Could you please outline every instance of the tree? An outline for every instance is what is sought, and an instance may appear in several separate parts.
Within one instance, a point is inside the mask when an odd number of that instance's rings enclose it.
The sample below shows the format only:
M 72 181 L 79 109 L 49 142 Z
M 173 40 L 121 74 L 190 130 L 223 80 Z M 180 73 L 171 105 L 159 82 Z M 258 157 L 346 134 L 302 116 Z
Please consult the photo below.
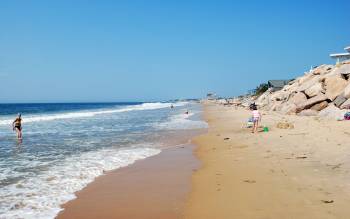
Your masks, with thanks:
M 267 83 L 263 83 L 259 85 L 255 90 L 255 94 L 256 96 L 260 96 L 262 94 L 266 91 L 268 90 L 268 85 Z

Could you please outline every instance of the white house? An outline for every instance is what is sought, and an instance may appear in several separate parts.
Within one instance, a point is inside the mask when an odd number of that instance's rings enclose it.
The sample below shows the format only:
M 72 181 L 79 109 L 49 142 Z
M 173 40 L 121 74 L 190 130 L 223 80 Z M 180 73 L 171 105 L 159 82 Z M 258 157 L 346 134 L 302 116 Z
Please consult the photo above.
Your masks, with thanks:
M 330 57 L 337 60 L 337 62 L 336 60 L 337 64 L 340 62 L 347 60 L 350 60 L 350 46 L 347 47 L 343 49 L 347 52 L 343 53 L 330 54 Z

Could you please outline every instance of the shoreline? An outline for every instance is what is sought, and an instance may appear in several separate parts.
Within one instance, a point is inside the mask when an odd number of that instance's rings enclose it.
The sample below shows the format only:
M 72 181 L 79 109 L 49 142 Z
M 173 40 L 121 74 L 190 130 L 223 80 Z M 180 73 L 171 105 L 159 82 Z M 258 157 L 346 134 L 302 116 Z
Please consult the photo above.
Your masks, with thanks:
M 199 168 L 199 161 L 194 157 L 193 152 L 195 145 L 187 144 L 182 145 L 170 147 L 163 149 L 159 154 L 137 161 L 133 164 L 122 168 L 110 171 L 103 175 L 97 178 L 85 188 L 75 193 L 77 198 L 62 205 L 63 209 L 57 216 L 58 219 L 73 218 L 108 218 L 123 219 L 128 218 L 153 219 L 158 218 L 177 219 L 183 217 L 183 211 L 191 185 L 191 173 Z
M 83 189 L 74 193 L 75 198 L 61 205 L 62 210 L 57 214 L 55 218 L 140 218 L 144 219 L 153 218 L 163 218 L 176 219 L 182 217 L 183 211 L 190 189 L 192 171 L 195 171 L 199 165 L 199 161 L 193 154 L 194 146 L 191 142 L 193 137 L 206 132 L 206 128 L 200 129 L 188 129 L 163 130 L 152 135 L 147 141 L 154 142 L 159 145 L 156 149 L 161 149 L 160 153 L 137 161 L 130 165 L 105 172 L 104 174 L 97 177 Z M 202 121 L 198 115 L 195 120 Z M 149 203 L 154 203 L 153 207 Z
M 262 124 L 268 126 L 271 131 L 252 134 L 249 129 L 242 128 L 242 123 L 250 116 L 250 112 L 241 108 L 235 108 L 212 104 L 204 104 L 203 118 L 209 125 L 207 132 L 194 136 L 191 141 L 192 146 L 167 148 L 157 155 L 137 162 L 130 166 L 112 171 L 98 178 L 86 188 L 77 193 L 78 198 L 64 205 L 65 209 L 57 218 L 128 218 L 153 219 L 157 218 L 178 219 L 207 219 L 218 218 L 222 219 L 243 218 L 251 219 L 270 218 L 321 218 L 346 218 L 350 213 L 346 204 L 350 202 L 350 149 L 345 146 L 350 133 L 350 123 L 327 120 L 316 117 L 287 116 L 276 113 L 262 112 L 263 118 Z M 294 129 L 281 129 L 276 127 L 279 122 L 293 123 Z M 108 181 L 114 188 L 105 186 L 102 181 Z

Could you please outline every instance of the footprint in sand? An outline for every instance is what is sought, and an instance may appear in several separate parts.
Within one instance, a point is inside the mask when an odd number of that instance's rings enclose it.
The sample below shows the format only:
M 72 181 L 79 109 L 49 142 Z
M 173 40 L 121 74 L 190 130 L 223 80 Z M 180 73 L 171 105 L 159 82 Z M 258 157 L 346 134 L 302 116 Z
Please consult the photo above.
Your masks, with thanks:
M 326 204 L 334 203 L 334 200 L 322 200 L 320 201 Z
M 216 178 L 217 183 L 216 181 L 217 188 L 216 191 L 221 191 L 221 187 L 220 189 L 221 183 L 219 181 L 218 177 L 217 180 Z M 221 176 L 222 174 L 217 173 L 216 175 L 217 177 Z
M 241 149 L 249 147 L 246 145 L 241 146 L 235 147 Z
M 284 170 L 281 169 L 281 173 L 285 176 L 287 176 L 287 175 Z
M 344 163 L 341 163 L 333 165 L 331 164 L 327 164 L 325 165 L 331 167 L 332 171 L 333 170 L 340 168 L 343 164 Z
M 256 183 L 256 181 L 254 180 L 245 180 L 242 182 L 251 183 Z

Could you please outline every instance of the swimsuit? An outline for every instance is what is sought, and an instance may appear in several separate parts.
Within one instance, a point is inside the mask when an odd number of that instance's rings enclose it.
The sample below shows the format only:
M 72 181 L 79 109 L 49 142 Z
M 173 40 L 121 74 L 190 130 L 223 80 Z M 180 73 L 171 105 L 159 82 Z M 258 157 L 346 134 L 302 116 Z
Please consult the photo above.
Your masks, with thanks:
M 21 121 L 19 118 L 15 123 L 15 128 L 17 128 L 20 132 L 21 130 Z
M 253 113 L 253 121 L 255 122 L 259 121 L 260 115 L 258 110 L 253 110 L 252 115 Z

